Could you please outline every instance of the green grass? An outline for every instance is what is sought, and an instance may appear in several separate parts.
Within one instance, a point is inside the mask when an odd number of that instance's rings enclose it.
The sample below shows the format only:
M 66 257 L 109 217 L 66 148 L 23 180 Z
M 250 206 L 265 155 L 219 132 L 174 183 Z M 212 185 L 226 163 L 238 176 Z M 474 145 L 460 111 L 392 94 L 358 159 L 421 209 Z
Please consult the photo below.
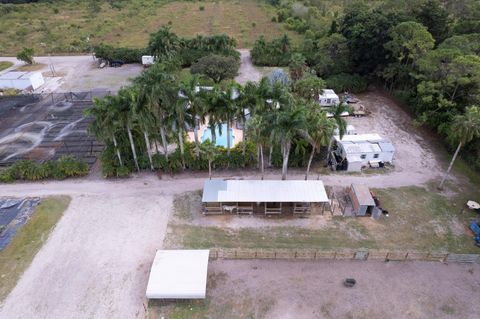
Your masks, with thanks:
M 13 64 L 12 62 L 6 61 L 0 61 L 0 71 L 4 70 L 12 66 Z
M 34 213 L 28 221 L 17 233 L 14 238 L 4 250 L 0 252 L 0 302 L 3 301 L 10 292 L 15 286 L 18 280 L 31 263 L 36 254 L 47 240 L 49 235 L 67 208 L 70 202 L 70 198 L 65 196 L 51 197 L 42 200 L 39 206 L 36 208 Z
M 197 34 L 209 35 L 225 33 L 235 38 L 239 48 L 252 47 L 255 40 L 263 33 L 268 40 L 288 32 L 294 41 L 298 42 L 301 36 L 285 29 L 283 24 L 271 22 L 271 18 L 275 15 L 275 8 L 265 3 L 253 0 L 231 1 L 227 0 L 201 1 L 204 10 L 199 10 L 199 1 L 143 0 L 121 1 L 122 8 L 114 8 L 106 1 L 102 1 L 99 10 L 89 7 L 90 0 L 65 0 L 53 2 L 44 1 L 36 3 L 14 5 L 17 9 L 0 17 L 0 55 L 15 55 L 27 44 L 34 48 L 37 55 L 53 52 L 57 53 L 78 52 L 91 45 L 103 42 L 109 43 L 115 46 L 146 47 L 150 32 L 155 32 L 163 25 L 170 23 L 174 32 L 181 36 L 191 37 Z M 56 8 L 58 13 L 53 12 Z
M 368 248 L 392 250 L 421 251 L 443 251 L 463 253 L 479 253 L 479 249 L 473 245 L 473 238 L 467 230 L 469 220 L 473 214 L 467 211 L 462 212 L 463 198 L 450 199 L 426 187 L 403 187 L 401 188 L 379 189 L 375 190 L 383 208 L 389 210 L 390 216 L 374 221 L 370 218 L 351 218 L 335 217 L 326 220 L 326 226 L 321 228 L 288 227 L 284 226 L 260 228 L 245 228 L 235 229 L 224 227 L 200 226 L 189 223 L 193 218 L 193 214 L 199 215 L 200 203 L 200 193 L 186 193 L 174 201 L 175 217 L 170 223 L 166 243 L 171 248 L 237 248 L 320 249 L 326 250 Z M 195 218 L 211 218 L 199 216 Z

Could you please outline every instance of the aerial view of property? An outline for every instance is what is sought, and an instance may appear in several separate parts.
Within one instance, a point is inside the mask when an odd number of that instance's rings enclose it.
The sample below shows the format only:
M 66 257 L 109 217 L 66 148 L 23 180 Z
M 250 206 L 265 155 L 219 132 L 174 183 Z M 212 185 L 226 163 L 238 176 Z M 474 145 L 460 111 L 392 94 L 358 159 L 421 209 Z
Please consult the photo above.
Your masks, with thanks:
M 0 0 L 0 319 L 110 319 L 233 319 L 480 318 L 480 0 Z

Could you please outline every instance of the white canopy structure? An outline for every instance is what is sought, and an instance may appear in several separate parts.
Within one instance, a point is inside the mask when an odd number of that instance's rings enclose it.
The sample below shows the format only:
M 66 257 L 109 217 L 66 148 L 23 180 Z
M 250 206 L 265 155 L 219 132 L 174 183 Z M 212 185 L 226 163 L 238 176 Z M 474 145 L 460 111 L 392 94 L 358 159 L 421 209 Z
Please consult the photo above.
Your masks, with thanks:
M 204 299 L 206 296 L 207 272 L 208 268 L 209 250 L 158 250 L 152 265 L 146 292 L 146 297 L 150 299 Z
M 285 181 L 275 180 L 207 180 L 204 185 L 204 189 L 202 201 L 207 202 L 267 202 L 327 202 L 328 199 L 323 182 L 315 180 L 287 180 Z

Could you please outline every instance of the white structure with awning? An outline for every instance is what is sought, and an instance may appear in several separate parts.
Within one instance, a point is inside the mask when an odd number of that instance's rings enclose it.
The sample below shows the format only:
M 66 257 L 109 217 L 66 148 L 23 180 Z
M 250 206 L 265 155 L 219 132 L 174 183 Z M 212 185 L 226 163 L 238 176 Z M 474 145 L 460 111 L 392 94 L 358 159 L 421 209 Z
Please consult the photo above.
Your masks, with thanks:
M 205 205 L 205 213 L 223 213 L 225 209 L 233 211 L 235 210 L 239 213 L 248 213 L 250 214 L 254 212 L 254 206 L 259 206 L 264 203 L 265 209 L 265 213 L 282 213 L 282 203 L 285 208 L 291 203 L 294 212 L 307 212 L 310 203 L 317 203 L 328 202 L 328 197 L 323 182 L 316 180 L 288 180 L 284 181 L 276 180 L 207 180 L 204 185 L 202 201 Z
M 150 299 L 204 299 L 206 295 L 207 276 L 209 255 L 209 250 L 158 250 L 152 265 L 146 292 L 146 297 Z

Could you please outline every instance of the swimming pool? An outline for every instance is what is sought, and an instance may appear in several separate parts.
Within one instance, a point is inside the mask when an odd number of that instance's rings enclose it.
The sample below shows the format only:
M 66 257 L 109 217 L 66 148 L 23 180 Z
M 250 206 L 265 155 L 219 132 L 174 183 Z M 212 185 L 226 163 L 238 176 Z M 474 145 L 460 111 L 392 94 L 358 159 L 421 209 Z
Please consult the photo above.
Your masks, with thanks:
M 222 124 L 221 128 L 222 134 L 220 134 L 220 131 L 218 126 L 217 125 L 215 131 L 216 139 L 216 146 L 221 146 L 225 148 L 227 148 L 227 124 Z M 202 140 L 202 142 L 206 141 L 207 139 L 211 141 L 211 130 L 208 126 L 203 132 L 201 140 Z M 230 128 L 231 135 L 230 136 L 230 147 L 234 147 L 234 135 L 233 130 L 234 129 Z

